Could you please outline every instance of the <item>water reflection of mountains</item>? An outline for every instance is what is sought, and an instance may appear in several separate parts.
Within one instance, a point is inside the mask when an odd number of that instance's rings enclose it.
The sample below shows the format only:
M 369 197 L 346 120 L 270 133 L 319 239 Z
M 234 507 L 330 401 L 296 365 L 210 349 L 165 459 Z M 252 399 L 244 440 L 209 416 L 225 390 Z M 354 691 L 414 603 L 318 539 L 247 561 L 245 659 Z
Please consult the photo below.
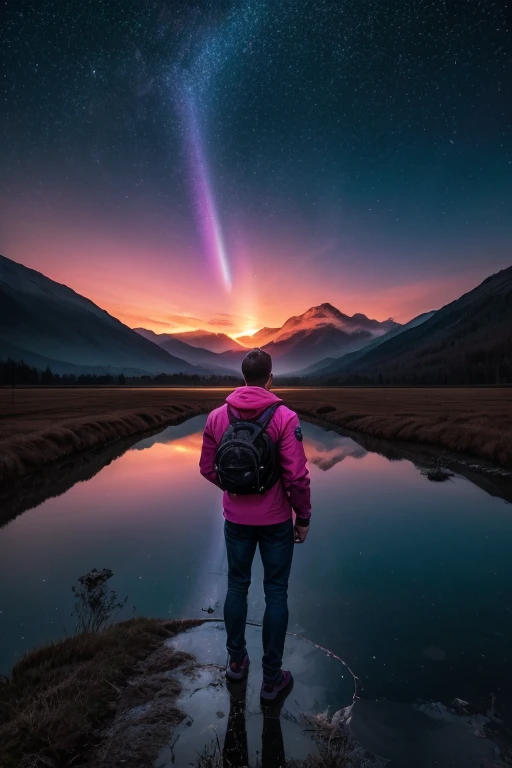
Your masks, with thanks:
M 323 471 L 327 471 L 347 458 L 360 459 L 367 455 L 368 451 L 351 438 L 344 436 L 332 431 L 325 431 L 320 435 L 310 436 L 304 435 L 304 446 L 309 463 L 314 465 Z M 191 452 L 195 450 L 199 456 L 202 442 L 202 430 L 190 433 L 191 422 L 188 422 L 188 430 L 184 428 L 186 424 L 167 429 L 160 433 L 138 442 L 138 444 L 131 449 L 136 450 L 144 450 L 158 444 L 173 446 L 176 451 Z
M 327 471 L 347 458 L 360 459 L 366 456 L 368 451 L 352 439 L 333 432 L 326 432 L 322 435 L 322 439 L 317 438 L 305 437 L 304 442 L 306 454 L 310 463 L 313 464 L 323 471 Z
M 205 421 L 205 416 L 200 415 L 187 420 L 179 425 L 168 427 L 158 433 L 143 439 L 138 439 L 136 445 L 132 445 L 132 450 L 145 450 L 157 444 L 169 445 L 176 444 L 186 447 L 196 446 L 198 450 L 198 459 L 202 441 L 202 437 Z
M 6 525 L 21 514 L 41 504 L 50 498 L 61 496 L 78 483 L 90 480 L 104 468 L 130 450 L 142 450 L 158 443 L 172 442 L 186 450 L 186 442 L 192 451 L 199 451 L 204 420 L 204 416 L 199 416 L 185 421 L 180 425 L 169 427 L 152 436 L 141 440 L 140 434 L 121 439 L 105 447 L 95 449 L 66 457 L 48 467 L 35 472 L 28 478 L 23 476 L 0 493 L 0 528 Z M 191 428 L 197 419 L 197 428 L 190 434 Z
M 106 466 L 129 450 L 143 450 L 159 445 L 181 453 L 195 454 L 199 459 L 205 416 L 197 416 L 141 440 L 139 434 L 123 439 L 103 448 L 68 457 L 47 468 L 34 473 L 30 478 L 23 477 L 0 493 L 0 528 L 19 515 L 53 497 L 60 496 L 77 483 L 89 480 Z M 319 427 L 312 427 L 313 433 L 307 434 L 305 429 L 304 444 L 309 463 L 325 472 L 347 458 L 360 459 L 371 453 L 377 453 L 392 461 L 409 460 L 421 469 L 431 464 L 433 458 L 439 456 L 439 448 L 394 442 L 359 434 L 350 437 Z M 490 494 L 512 501 L 512 475 L 508 473 L 482 473 L 473 462 L 467 461 L 452 466 L 456 471 Z
M 363 434 L 344 435 L 331 429 L 315 426 L 313 434 L 308 434 L 304 430 L 304 444 L 308 462 L 321 470 L 326 471 L 348 458 L 359 460 L 371 453 L 380 455 L 391 461 L 410 461 L 421 471 L 430 467 L 440 454 L 440 449 L 433 446 L 392 441 Z M 488 466 L 485 470 L 484 463 L 442 452 L 445 465 L 468 479 L 491 495 L 504 499 L 512 504 L 512 473 Z M 132 450 L 143 450 L 158 444 L 171 445 L 180 452 L 197 452 L 198 457 L 201 447 L 204 416 L 198 416 L 178 426 L 170 427 L 157 434 L 136 443 Z

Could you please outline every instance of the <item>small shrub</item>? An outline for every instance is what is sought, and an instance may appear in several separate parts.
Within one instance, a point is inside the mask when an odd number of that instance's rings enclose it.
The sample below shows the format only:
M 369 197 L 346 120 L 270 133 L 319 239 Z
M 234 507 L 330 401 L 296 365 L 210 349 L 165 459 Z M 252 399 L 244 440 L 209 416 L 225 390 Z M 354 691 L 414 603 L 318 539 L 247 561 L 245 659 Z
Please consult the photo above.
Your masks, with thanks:
M 454 476 L 453 472 L 449 471 L 446 467 L 443 466 L 443 461 L 442 457 L 439 457 L 436 462 L 434 466 L 422 470 L 421 473 L 422 475 L 427 477 L 429 481 L 436 482 L 443 482 L 449 479 Z
M 119 602 L 117 592 L 107 587 L 107 583 L 113 576 L 112 570 L 104 568 L 100 571 L 95 569 L 78 578 L 79 586 L 73 586 L 72 590 L 75 595 L 75 608 L 72 614 L 77 619 L 76 634 L 87 634 L 101 631 L 110 625 L 126 604 L 128 597 Z

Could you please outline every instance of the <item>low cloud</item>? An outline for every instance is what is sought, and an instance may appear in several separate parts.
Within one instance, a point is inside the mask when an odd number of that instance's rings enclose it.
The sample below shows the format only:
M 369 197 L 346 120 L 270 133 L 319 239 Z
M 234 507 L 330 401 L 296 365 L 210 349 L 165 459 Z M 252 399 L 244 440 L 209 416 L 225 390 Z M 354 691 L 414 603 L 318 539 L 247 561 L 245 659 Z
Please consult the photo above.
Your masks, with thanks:
M 165 320 L 160 320 L 152 318 L 144 318 L 143 321 L 148 324 L 153 325 L 166 326 L 166 327 L 176 325 L 173 322 Z
M 200 327 L 204 325 L 205 321 L 195 317 L 186 315 L 176 314 L 172 314 L 170 315 L 166 315 L 163 319 L 169 319 L 166 321 L 174 325 L 181 326 L 188 325 L 196 327 Z
M 236 315 L 224 312 L 221 312 L 207 322 L 208 326 L 220 327 L 237 331 L 245 327 L 251 327 L 254 323 L 254 318 L 245 316 Z
M 136 327 L 149 328 L 160 327 L 168 329 L 176 326 L 175 323 L 165 319 L 158 319 L 134 313 L 123 311 L 110 310 L 111 314 L 115 317 L 119 319 L 130 327 Z
M 222 318 L 215 318 L 207 322 L 209 326 L 217 326 L 229 328 L 236 328 L 235 323 L 231 320 L 226 319 Z
M 195 317 L 180 315 L 163 315 L 158 318 L 138 315 L 134 313 L 119 312 L 113 314 L 131 327 L 139 327 L 148 328 L 154 330 L 161 330 L 170 332 L 183 330 L 187 328 L 194 329 L 201 328 L 208 324 L 205 321 Z

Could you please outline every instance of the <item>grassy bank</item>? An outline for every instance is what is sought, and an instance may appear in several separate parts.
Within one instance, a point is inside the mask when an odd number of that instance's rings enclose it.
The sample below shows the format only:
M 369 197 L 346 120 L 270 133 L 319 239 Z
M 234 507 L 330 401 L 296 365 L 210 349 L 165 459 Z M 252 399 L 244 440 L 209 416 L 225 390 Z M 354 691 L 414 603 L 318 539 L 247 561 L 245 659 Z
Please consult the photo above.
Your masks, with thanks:
M 67 457 L 161 426 L 180 423 L 221 403 L 230 390 L 220 389 L 158 389 L 154 388 L 126 389 L 120 388 L 102 389 L 21 389 L 16 392 L 14 405 L 9 390 L 0 390 L 0 487 L 4 487 L 29 473 Z M 276 390 L 288 404 L 303 416 L 374 437 L 427 445 L 472 456 L 512 469 L 512 388 L 317 388 Z
M 56 768 L 74 764 L 91 766 L 115 766 L 123 749 L 126 753 L 121 761 L 126 767 L 151 765 L 171 726 L 181 722 L 183 715 L 173 705 L 181 689 L 176 680 L 165 674 L 179 665 L 192 661 L 192 657 L 164 647 L 164 640 L 182 630 L 200 622 L 163 621 L 139 618 L 124 622 L 98 634 L 78 635 L 28 653 L 13 669 L 11 677 L 0 681 L 0 768 Z M 105 726 L 119 714 L 149 702 L 135 726 L 134 739 L 127 750 L 131 735 L 129 722 L 121 735 L 105 731 Z M 156 691 L 161 705 L 159 713 L 154 711 Z
M 0 768 L 68 768 L 75 765 L 84 768 L 152 768 L 162 747 L 171 743 L 173 731 L 187 716 L 175 706 L 182 689 L 175 672 L 196 677 L 201 668 L 196 659 L 188 653 L 166 647 L 165 641 L 179 632 L 201 623 L 197 620 L 184 621 L 138 618 L 120 623 L 100 632 L 67 638 L 30 652 L 15 666 L 9 678 L 0 679 Z M 304 724 L 316 745 L 315 753 L 304 759 L 287 761 L 294 768 L 354 768 L 370 765 L 363 750 L 344 731 L 335 731 L 327 718 L 305 717 Z M 220 744 L 215 737 L 202 753 L 198 749 L 206 734 L 199 731 L 196 768 L 221 768 L 225 765 Z M 188 725 L 195 727 L 190 715 Z
M 286 394 L 286 401 L 303 416 L 321 420 L 341 428 L 375 437 L 407 443 L 423 444 L 485 460 L 512 470 L 512 388 L 337 388 L 333 389 L 296 389 Z
M 161 426 L 180 423 L 221 403 L 230 390 L 196 389 L 125 389 L 121 388 L 93 389 L 34 388 L 17 390 L 12 404 L 10 390 L 0 390 L 0 488 L 22 476 L 74 454 L 110 444 L 114 441 Z

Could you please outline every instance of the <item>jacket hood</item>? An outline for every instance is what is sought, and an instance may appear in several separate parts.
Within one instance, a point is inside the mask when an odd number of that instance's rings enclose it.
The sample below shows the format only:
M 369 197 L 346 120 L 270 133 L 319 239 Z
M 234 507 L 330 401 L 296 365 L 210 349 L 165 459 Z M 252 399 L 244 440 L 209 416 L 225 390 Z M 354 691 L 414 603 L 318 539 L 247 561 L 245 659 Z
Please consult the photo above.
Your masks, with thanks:
M 249 415 L 253 416 L 263 412 L 267 408 L 273 404 L 283 401 L 271 392 L 261 387 L 253 386 L 244 386 L 238 388 L 226 398 L 226 402 L 233 408 L 240 412 L 241 415 Z

